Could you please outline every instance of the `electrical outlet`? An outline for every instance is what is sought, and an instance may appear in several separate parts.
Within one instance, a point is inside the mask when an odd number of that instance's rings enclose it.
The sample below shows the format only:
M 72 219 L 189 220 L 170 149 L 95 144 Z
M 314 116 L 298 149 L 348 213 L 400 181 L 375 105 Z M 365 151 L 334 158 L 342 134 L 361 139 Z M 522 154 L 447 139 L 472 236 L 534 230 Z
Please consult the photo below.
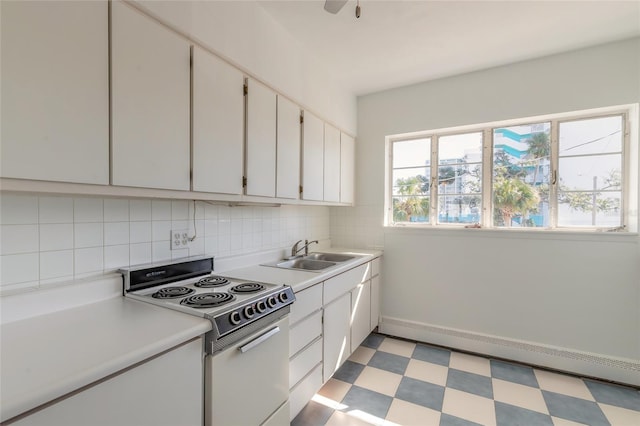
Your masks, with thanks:
M 175 230 L 171 230 L 171 250 L 175 250 L 184 249 L 188 248 L 189 242 L 188 229 L 179 229 Z

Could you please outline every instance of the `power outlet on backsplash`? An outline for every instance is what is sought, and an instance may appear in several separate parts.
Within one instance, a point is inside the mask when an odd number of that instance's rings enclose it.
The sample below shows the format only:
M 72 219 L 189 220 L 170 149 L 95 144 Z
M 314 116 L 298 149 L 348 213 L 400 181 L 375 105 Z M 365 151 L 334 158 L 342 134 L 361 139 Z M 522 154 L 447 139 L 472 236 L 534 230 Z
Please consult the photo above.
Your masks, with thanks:
M 171 230 L 171 250 L 176 250 L 188 248 L 190 240 L 188 233 L 188 229 L 179 229 L 175 230 Z

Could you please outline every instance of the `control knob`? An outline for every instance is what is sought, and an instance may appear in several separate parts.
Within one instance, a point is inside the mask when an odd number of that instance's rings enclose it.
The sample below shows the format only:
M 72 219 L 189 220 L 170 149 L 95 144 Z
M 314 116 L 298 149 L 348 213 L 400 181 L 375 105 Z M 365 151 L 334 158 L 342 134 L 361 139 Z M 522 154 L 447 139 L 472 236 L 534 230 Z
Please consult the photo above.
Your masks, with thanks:
M 238 325 L 241 321 L 241 317 L 239 313 L 240 312 L 234 311 L 230 313 L 229 319 L 232 325 Z
M 253 317 L 255 315 L 255 311 L 253 307 L 251 306 L 246 306 L 244 309 L 244 316 L 249 319 Z
M 267 305 L 271 308 L 275 307 L 277 303 L 277 301 L 275 297 L 272 296 L 267 299 Z

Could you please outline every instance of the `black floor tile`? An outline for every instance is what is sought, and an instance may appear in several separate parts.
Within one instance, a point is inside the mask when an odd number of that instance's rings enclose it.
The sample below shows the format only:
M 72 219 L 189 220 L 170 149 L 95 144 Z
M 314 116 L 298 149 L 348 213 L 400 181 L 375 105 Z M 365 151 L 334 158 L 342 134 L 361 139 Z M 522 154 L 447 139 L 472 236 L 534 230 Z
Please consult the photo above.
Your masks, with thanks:
M 446 385 L 447 387 L 470 393 L 481 396 L 486 398 L 493 399 L 492 378 L 454 369 L 449 369 Z
M 397 355 L 384 352 L 378 350 L 373 356 L 367 365 L 387 371 L 402 375 L 404 375 L 409 362 L 409 358 L 404 357 Z
M 640 411 L 640 391 L 631 388 L 589 380 L 583 380 L 591 392 L 597 402 L 637 411 Z
M 497 426 L 553 426 L 553 422 L 551 416 L 526 409 L 495 401 L 496 422 Z
M 598 405 L 594 402 L 543 390 L 542 393 L 548 409 L 551 416 L 557 417 L 592 426 L 610 425 L 604 414 Z
M 538 388 L 539 386 L 533 370 L 533 368 L 526 366 L 499 361 L 490 359 L 491 373 L 492 377 L 499 379 L 529 386 Z
M 439 426 L 483 426 L 483 425 L 463 419 L 444 413 L 442 413 L 441 416 Z
M 315 402 L 316 401 L 310 401 L 290 423 L 291 426 L 318 426 L 325 425 L 328 420 L 335 411 L 331 408 L 326 406 Z
M 415 348 L 413 353 L 412 358 L 423 361 L 445 366 L 449 366 L 451 351 L 445 349 L 433 347 L 421 344 L 417 344 Z
M 372 349 L 377 349 L 385 338 L 384 336 L 375 333 L 371 333 L 363 342 L 361 345 Z
M 332 377 L 339 380 L 349 383 L 353 384 L 356 380 L 365 367 L 364 365 L 347 360 L 334 374 Z
M 400 399 L 441 412 L 444 398 L 444 387 L 407 377 L 403 377 L 397 390 L 395 397 Z
M 376 392 L 353 385 L 342 400 L 342 404 L 347 406 L 344 411 L 359 410 L 377 417 L 381 419 L 385 418 L 392 402 L 393 398 Z

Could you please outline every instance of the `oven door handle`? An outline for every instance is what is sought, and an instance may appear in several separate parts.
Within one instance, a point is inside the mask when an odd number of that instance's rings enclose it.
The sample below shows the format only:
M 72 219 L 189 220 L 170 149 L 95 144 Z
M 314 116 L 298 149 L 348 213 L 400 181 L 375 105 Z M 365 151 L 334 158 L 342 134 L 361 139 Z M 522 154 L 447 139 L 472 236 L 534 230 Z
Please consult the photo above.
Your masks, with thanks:
M 255 347 L 267 340 L 274 335 L 280 332 L 280 328 L 281 327 L 277 326 L 272 329 L 258 337 L 250 342 L 238 348 L 241 353 L 245 353 Z

